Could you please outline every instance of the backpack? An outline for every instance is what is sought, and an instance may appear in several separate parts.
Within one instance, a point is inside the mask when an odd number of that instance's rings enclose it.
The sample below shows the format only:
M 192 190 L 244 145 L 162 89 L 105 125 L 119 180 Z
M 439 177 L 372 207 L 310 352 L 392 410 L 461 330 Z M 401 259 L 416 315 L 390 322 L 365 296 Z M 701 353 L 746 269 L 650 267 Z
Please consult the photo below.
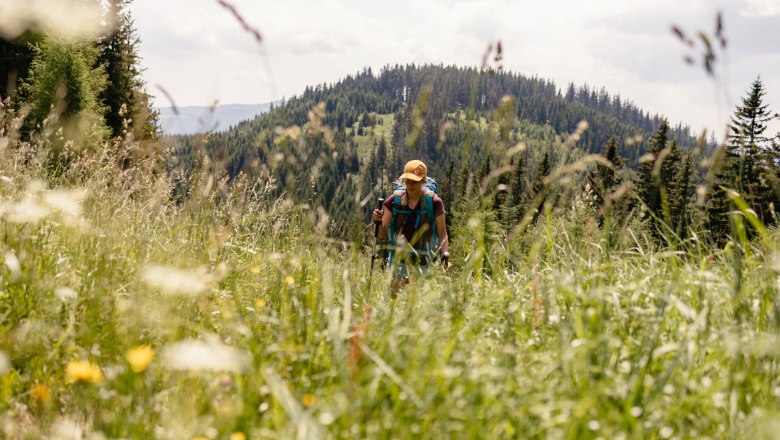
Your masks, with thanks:
M 426 216 L 431 229 L 431 237 L 425 248 L 425 252 L 429 262 L 432 262 L 435 254 L 440 244 L 436 226 L 433 200 L 435 195 L 437 195 L 439 186 L 436 180 L 431 177 L 427 177 L 423 187 L 423 194 L 419 202 L 423 204 L 416 219 L 415 229 L 418 228 L 422 216 Z M 403 206 L 403 197 L 406 189 L 403 184 L 399 184 L 395 189 L 392 196 L 392 218 L 389 225 L 389 247 L 387 263 L 388 267 L 392 267 L 396 244 L 396 225 L 398 216 L 411 214 L 413 211 Z

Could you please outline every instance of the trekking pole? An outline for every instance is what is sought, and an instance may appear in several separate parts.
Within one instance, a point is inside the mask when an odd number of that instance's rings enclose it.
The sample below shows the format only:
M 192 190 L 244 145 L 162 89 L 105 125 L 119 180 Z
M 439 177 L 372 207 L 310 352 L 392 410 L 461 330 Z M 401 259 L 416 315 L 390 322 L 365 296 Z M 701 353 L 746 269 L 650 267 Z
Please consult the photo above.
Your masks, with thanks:
M 371 289 L 371 283 L 373 274 L 374 262 L 377 256 L 376 253 L 376 249 L 378 234 L 381 223 L 381 221 L 374 221 L 375 227 L 375 232 L 373 241 L 370 270 L 368 286 L 369 293 Z M 378 209 L 382 210 L 384 202 L 384 198 L 378 198 Z

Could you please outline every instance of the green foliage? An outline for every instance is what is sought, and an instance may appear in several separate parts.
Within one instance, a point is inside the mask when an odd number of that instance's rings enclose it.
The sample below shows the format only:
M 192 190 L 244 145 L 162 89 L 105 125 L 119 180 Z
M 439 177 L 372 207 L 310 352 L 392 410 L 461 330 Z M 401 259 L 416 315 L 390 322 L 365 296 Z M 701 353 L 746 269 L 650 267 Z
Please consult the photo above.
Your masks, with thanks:
M 99 95 L 106 85 L 106 76 L 100 67 L 94 67 L 97 57 L 97 50 L 89 44 L 67 41 L 52 37 L 45 37 L 35 48 L 35 54 L 28 77 L 23 84 L 22 90 L 25 104 L 29 106 L 29 112 L 23 131 L 29 139 L 34 135 L 40 135 L 49 153 L 48 168 L 54 174 L 60 173 L 74 154 L 86 149 L 95 150 L 107 136 L 108 132 L 102 116 L 103 107 L 99 100 Z

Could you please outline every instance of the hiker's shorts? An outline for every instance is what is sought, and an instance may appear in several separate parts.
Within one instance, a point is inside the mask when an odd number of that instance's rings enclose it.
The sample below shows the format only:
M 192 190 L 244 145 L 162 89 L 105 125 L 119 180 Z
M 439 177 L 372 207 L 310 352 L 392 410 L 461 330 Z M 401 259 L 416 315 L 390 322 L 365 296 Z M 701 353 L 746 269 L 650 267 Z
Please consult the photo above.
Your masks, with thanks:
M 417 259 L 402 258 L 393 260 L 393 272 L 395 277 L 400 278 L 408 278 L 412 273 L 412 276 L 423 275 L 426 273 L 429 267 L 430 260 L 426 258 L 421 259 L 424 261 L 417 261 Z

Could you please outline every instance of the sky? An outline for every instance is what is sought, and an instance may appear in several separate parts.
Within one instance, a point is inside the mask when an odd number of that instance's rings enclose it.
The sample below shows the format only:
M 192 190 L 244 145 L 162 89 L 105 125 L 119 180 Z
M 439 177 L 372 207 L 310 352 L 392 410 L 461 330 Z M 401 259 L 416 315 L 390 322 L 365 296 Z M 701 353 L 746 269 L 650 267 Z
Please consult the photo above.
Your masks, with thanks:
M 578 2 L 558 0 L 384 0 L 226 0 L 263 39 L 259 43 L 218 0 L 132 0 L 131 12 L 139 38 L 144 78 L 157 106 L 180 105 L 244 104 L 263 103 L 301 94 L 307 85 L 330 84 L 370 66 L 375 73 L 385 65 L 427 63 L 479 67 L 489 44 L 502 41 L 504 70 L 553 80 L 564 91 L 569 82 L 618 94 L 648 112 L 668 117 L 671 124 L 687 124 L 698 134 L 704 128 L 721 135 L 730 115 L 759 74 L 767 92 L 764 102 L 780 113 L 780 0 L 595 0 Z M 715 76 L 708 76 L 700 63 L 704 49 L 697 35 L 701 30 L 714 37 L 717 11 L 722 11 L 727 48 L 716 52 Z M 674 24 L 696 41 L 693 49 L 684 45 L 670 30 Z M 780 122 L 769 127 L 772 135 L 780 130 Z M 689 66 L 683 59 L 691 55 L 697 63 Z

